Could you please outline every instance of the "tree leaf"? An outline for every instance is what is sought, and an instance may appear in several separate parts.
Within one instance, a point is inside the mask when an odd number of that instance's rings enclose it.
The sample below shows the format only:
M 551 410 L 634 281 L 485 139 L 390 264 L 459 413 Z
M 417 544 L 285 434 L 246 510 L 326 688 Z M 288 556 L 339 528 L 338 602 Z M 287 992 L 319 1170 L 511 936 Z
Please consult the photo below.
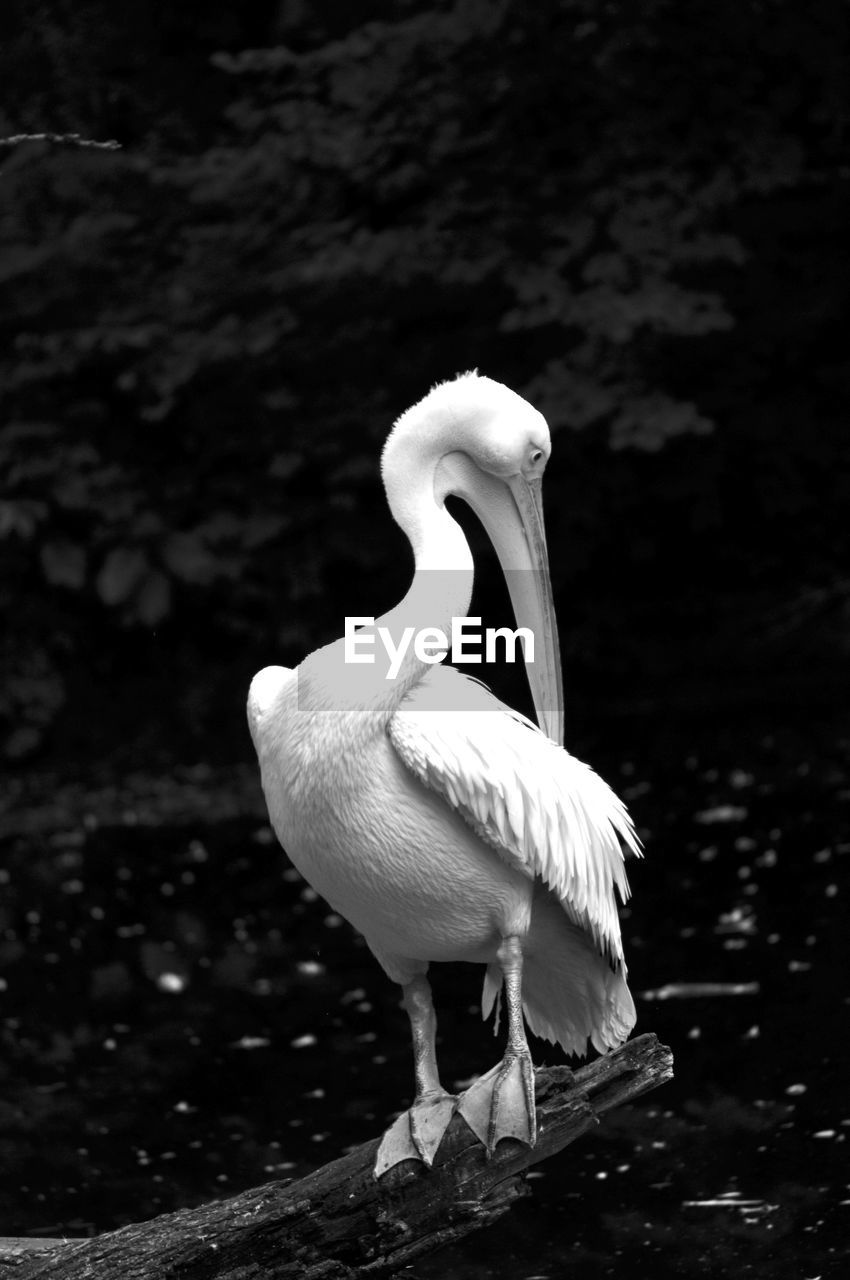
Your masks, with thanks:
M 144 577 L 133 602 L 132 615 L 145 625 L 154 626 L 167 616 L 171 609 L 172 595 L 170 582 L 160 570 L 152 569 Z
M 213 580 L 216 575 L 216 560 L 197 533 L 193 532 L 177 532 L 168 536 L 162 546 L 161 552 L 164 563 L 177 579 L 191 584 L 206 584 Z
M 67 540 L 57 540 L 46 543 L 41 549 L 40 558 L 45 577 L 50 584 L 75 590 L 79 590 L 85 582 L 87 562 L 85 549 Z
M 108 555 L 97 576 L 96 587 L 100 599 L 109 607 L 125 603 L 133 595 L 142 579 L 150 567 L 146 554 L 138 548 L 125 546 L 113 549 Z

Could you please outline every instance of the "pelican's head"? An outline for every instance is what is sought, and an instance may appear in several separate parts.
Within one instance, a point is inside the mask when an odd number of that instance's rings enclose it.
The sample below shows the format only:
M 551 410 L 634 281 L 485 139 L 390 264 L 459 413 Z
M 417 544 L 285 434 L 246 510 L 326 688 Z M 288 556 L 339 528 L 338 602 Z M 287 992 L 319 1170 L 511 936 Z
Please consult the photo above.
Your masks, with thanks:
M 402 527 L 411 527 L 403 507 L 411 498 L 410 488 L 392 485 L 399 455 L 406 454 L 408 467 L 415 466 L 420 478 L 431 486 L 433 498 L 441 507 L 451 494 L 467 502 L 481 521 L 495 549 L 507 581 L 518 626 L 530 628 L 535 638 L 534 662 L 525 665 L 539 724 L 556 743 L 563 743 L 563 692 L 557 629 L 551 587 L 542 508 L 542 476 L 552 448 L 546 419 L 528 402 L 502 384 L 470 372 L 438 386 L 399 419 L 384 448 L 383 469 L 389 504 Z

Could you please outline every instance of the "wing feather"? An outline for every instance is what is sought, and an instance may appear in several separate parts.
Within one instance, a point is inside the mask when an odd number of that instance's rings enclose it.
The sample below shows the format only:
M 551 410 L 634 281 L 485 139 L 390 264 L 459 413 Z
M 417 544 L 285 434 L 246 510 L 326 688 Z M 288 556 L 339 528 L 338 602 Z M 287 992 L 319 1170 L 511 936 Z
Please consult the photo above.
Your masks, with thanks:
M 626 807 L 594 771 L 551 741 L 533 723 L 504 705 L 481 685 L 449 667 L 436 667 L 407 697 L 389 723 L 389 736 L 401 760 L 425 785 L 439 793 L 504 860 L 530 878 L 540 878 L 554 892 L 570 919 L 591 935 L 599 950 L 619 964 L 624 959 L 614 889 L 624 902 L 629 894 L 623 850 L 640 856 L 641 847 Z

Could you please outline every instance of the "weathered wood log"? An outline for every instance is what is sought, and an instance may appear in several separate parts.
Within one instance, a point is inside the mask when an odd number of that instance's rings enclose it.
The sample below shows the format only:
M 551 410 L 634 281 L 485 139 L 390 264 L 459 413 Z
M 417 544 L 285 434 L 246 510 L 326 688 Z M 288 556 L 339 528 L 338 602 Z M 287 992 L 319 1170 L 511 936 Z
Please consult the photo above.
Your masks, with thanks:
M 491 1160 L 460 1116 L 454 1118 L 430 1172 L 414 1161 L 402 1163 L 376 1182 L 373 1171 L 378 1138 L 292 1183 L 273 1182 L 239 1195 L 128 1226 L 82 1242 L 32 1241 L 38 1250 L 0 1250 L 0 1273 L 21 1280 L 266 1280 L 350 1280 L 390 1276 L 405 1265 L 497 1219 L 528 1189 L 523 1172 L 595 1127 L 604 1113 L 667 1081 L 672 1075 L 672 1053 L 649 1033 L 573 1073 L 566 1066 L 537 1071 L 538 1141 L 534 1150 L 508 1139 L 502 1142 Z

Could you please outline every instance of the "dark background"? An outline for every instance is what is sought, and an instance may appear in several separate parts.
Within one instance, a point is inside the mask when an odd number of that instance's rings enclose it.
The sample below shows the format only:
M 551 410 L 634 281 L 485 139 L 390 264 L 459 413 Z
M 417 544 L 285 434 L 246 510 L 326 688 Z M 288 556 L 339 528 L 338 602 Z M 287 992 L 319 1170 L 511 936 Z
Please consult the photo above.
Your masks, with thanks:
M 849 643 L 846 557 L 849 225 L 847 6 L 775 3 L 519 4 L 357 5 L 294 3 L 50 3 L 4 6 L 0 172 L 0 550 L 3 635 L 2 749 L 11 764 L 240 759 L 249 754 L 241 701 L 252 671 L 269 661 L 290 663 L 339 632 L 345 612 L 380 611 L 402 592 L 410 562 L 385 510 L 376 463 L 391 420 L 437 380 L 473 366 L 523 392 L 548 416 L 556 441 L 545 494 L 572 716 L 661 702 L 665 707 L 820 684 L 841 672 Z M 42 130 L 122 143 L 120 151 L 7 139 Z
M 434 1264 L 441 1275 L 602 1274 L 650 1255 L 657 1276 L 824 1276 L 846 1245 L 846 1074 L 839 1049 L 846 1020 L 846 676 L 850 607 L 847 561 L 850 227 L 848 5 L 837 0 L 798 6 L 772 0 L 381 3 L 5 0 L 0 26 L 0 888 L 0 1231 L 81 1235 L 307 1168 L 374 1134 L 410 1096 L 410 1052 L 405 1020 L 373 959 L 286 866 L 267 829 L 243 709 L 251 674 L 269 661 L 290 664 L 341 632 L 345 614 L 380 613 L 402 596 L 412 565 L 379 486 L 379 450 L 393 419 L 436 381 L 472 367 L 519 390 L 547 415 L 555 438 L 544 494 L 567 689 L 567 747 L 593 762 L 627 800 L 648 846 L 623 927 L 641 1030 L 657 1030 L 676 1051 L 677 1082 L 547 1169 L 533 1196 L 481 1245 Z M 450 1085 L 491 1064 L 496 1045 L 477 1023 L 480 973 L 436 977 L 444 1077 Z M 498 615 L 506 606 L 481 538 L 466 521 L 481 567 L 479 600 Z M 727 993 L 709 1001 L 692 994 L 708 980 Z M 707 1209 L 719 1195 L 757 1206 Z

